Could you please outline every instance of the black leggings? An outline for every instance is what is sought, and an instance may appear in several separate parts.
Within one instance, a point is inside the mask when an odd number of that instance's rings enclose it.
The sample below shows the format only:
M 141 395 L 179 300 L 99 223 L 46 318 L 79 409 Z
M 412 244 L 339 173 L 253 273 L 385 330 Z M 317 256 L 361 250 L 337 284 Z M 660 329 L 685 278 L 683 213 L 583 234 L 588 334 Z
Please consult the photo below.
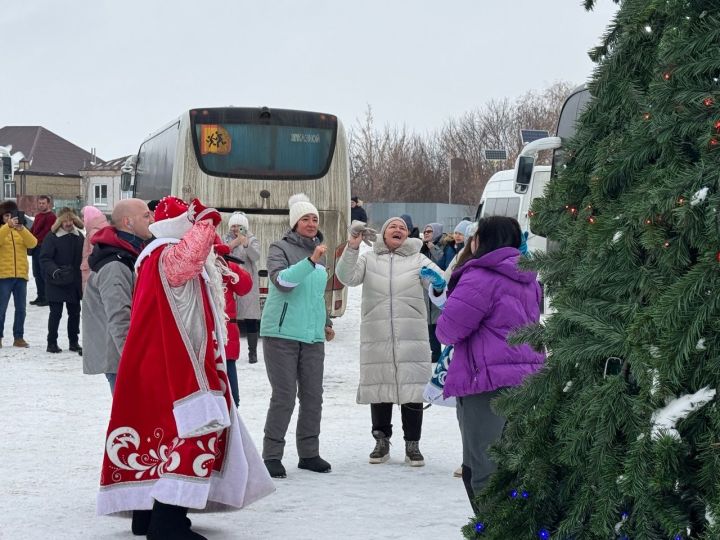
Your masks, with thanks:
M 246 334 L 251 333 L 259 333 L 259 319 L 238 319 L 237 323 L 242 335 L 244 329 Z

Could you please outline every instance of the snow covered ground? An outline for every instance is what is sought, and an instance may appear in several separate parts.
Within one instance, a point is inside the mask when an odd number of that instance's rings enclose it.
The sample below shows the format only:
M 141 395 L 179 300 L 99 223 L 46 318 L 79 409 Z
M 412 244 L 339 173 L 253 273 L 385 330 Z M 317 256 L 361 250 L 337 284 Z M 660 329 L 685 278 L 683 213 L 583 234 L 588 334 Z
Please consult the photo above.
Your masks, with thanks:
M 425 412 L 421 447 L 427 466 L 415 469 L 405 465 L 399 410 L 394 411 L 395 434 L 389 463 L 371 466 L 366 460 L 375 443 L 370 433 L 370 408 L 354 403 L 358 376 L 360 288 L 350 289 L 348 310 L 343 318 L 334 320 L 337 338 L 326 347 L 324 404 L 320 454 L 333 465 L 330 475 L 298 470 L 293 418 L 288 434 L 285 460 L 289 478 L 276 481 L 276 493 L 237 513 L 192 515 L 195 530 L 213 539 L 382 539 L 435 540 L 461 537 L 460 530 L 471 513 L 461 480 L 451 475 L 461 462 L 461 443 L 454 409 L 433 406 Z M 0 418 L 4 427 L 0 436 L 0 539 L 112 539 L 131 538 L 129 519 L 95 516 L 95 500 L 111 398 L 105 377 L 82 375 L 81 357 L 66 351 L 65 317 L 61 323 L 60 355 L 45 353 L 48 309 L 29 306 L 24 335 L 31 348 L 18 350 L 11 346 L 13 309 L 12 300 L 6 315 L 3 346 L 0 350 Z M 240 412 L 257 445 L 261 444 L 269 391 L 260 348 L 260 362 L 255 365 L 247 364 L 244 341 L 242 358 L 238 365 L 241 399 Z M 28 301 L 36 297 L 33 279 L 28 283 Z

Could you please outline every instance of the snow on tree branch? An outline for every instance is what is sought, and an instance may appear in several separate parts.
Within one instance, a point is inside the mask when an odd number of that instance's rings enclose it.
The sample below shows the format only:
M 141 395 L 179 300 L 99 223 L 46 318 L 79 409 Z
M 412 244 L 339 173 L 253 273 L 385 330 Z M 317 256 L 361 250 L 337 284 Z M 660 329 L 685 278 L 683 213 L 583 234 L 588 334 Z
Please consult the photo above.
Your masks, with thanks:
M 688 416 L 697 409 L 703 406 L 714 398 L 717 390 L 706 387 L 693 394 L 687 394 L 674 399 L 668 402 L 666 406 L 655 411 L 650 419 L 653 424 L 652 433 L 653 439 L 657 439 L 664 434 L 678 439 L 681 437 L 675 428 L 678 422 Z

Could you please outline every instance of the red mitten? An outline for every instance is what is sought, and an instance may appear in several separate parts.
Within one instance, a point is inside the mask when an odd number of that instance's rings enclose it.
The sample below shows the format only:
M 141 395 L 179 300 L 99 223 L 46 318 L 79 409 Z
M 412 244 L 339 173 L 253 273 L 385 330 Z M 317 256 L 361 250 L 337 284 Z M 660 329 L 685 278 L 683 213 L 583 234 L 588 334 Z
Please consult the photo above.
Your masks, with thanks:
M 213 208 L 206 208 L 196 197 L 190 204 L 187 212 L 189 220 L 194 223 L 204 220 L 211 220 L 216 228 L 221 223 L 222 219 L 220 212 Z
M 225 244 L 215 244 L 214 247 L 215 253 L 219 256 L 223 257 L 221 256 L 229 255 L 231 250 L 229 246 Z

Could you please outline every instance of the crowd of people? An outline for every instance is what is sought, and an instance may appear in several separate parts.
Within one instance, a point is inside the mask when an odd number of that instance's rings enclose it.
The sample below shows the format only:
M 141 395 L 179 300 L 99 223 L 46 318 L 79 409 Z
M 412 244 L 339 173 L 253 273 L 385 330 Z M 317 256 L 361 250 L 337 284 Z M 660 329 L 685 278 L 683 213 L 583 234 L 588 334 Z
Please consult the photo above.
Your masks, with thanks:
M 67 207 L 54 214 L 50 197 L 38 197 L 38 210 L 30 230 L 14 201 L 0 203 L 0 332 L 11 295 L 14 300 L 13 347 L 23 347 L 29 252 L 39 295 L 31 304 L 49 307 L 47 352 L 61 353 L 58 332 L 65 305 L 68 349 L 82 355 L 84 374 L 105 374 L 113 397 L 98 497 L 99 514 L 132 511 L 132 533 L 154 539 L 203 537 L 192 530 L 187 511 L 238 509 L 273 492 L 273 479 L 285 478 L 284 454 L 286 433 L 297 401 L 296 443 L 300 469 L 329 474 L 333 468 L 320 454 L 325 346 L 335 335 L 324 301 L 328 272 L 319 211 L 304 194 L 290 198 L 288 232 L 271 244 L 267 255 L 268 295 L 262 311 L 258 286 L 259 239 L 252 233 L 249 217 L 240 211 L 230 215 L 228 233 L 221 239 L 215 231 L 223 219 L 217 210 L 169 196 L 149 206 L 139 199 L 125 199 L 115 205 L 110 222 L 95 207 L 84 207 L 81 218 Z M 505 388 L 515 386 L 542 367 L 545 355 L 527 345 L 509 345 L 506 340 L 510 332 L 539 320 L 541 293 L 536 274 L 518 269 L 525 239 L 516 220 L 498 216 L 458 222 L 451 235 L 443 235 L 443 224 L 429 223 L 419 231 L 408 214 L 389 218 L 378 231 L 371 228 L 360 200 L 353 197 L 347 243 L 336 265 L 336 277 L 347 286 L 362 286 L 358 403 L 370 405 L 371 465 L 389 461 L 393 410 L 398 405 L 405 445 L 405 463 L 420 468 L 426 460 L 420 450 L 424 405 L 423 392 L 444 345 L 455 347 L 444 384 L 444 397 L 454 397 L 463 449 L 462 476 L 471 504 L 495 469 L 487 449 L 501 436 L 505 420 L 492 409 L 492 400 Z M 257 363 L 257 343 L 262 340 L 264 363 L 271 389 L 261 453 L 257 450 L 237 411 L 240 401 L 236 363 L 240 357 L 240 332 L 247 337 L 248 363 Z M 79 340 L 81 318 L 85 349 Z

